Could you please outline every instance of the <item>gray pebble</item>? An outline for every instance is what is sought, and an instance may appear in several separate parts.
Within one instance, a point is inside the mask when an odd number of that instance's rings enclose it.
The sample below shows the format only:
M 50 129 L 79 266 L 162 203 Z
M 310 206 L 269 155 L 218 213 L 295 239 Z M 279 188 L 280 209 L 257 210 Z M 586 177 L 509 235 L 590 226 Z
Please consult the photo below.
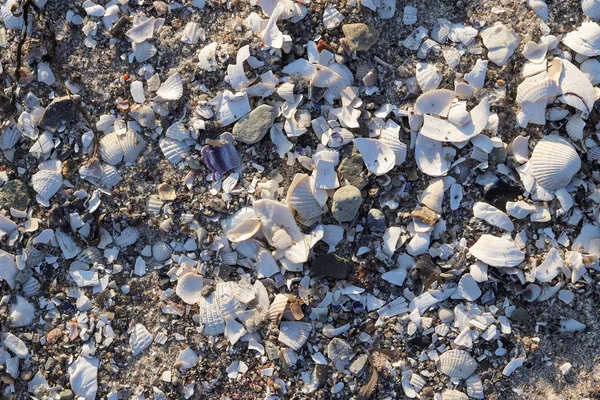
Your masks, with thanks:
M 39 127 L 54 133 L 61 125 L 62 122 L 67 123 L 74 119 L 77 114 L 77 110 L 68 96 L 64 96 L 53 100 L 46 108 L 39 123 Z M 80 96 L 74 95 L 73 98 L 77 102 L 80 98 Z
M 236 140 L 246 144 L 254 144 L 260 141 L 266 135 L 273 124 L 275 119 L 275 110 L 271 106 L 263 104 L 239 120 L 235 125 L 232 132 L 233 135 Z
M 339 189 L 335 192 L 333 197 L 332 212 L 333 216 L 337 221 L 342 222 L 352 221 L 356 216 L 363 201 L 361 193 L 359 189 L 351 185 L 347 185 Z
M 133 118 L 143 127 L 147 128 L 152 129 L 156 128 L 156 119 L 153 109 L 148 105 L 136 105 L 138 104 L 132 106 L 128 114 Z
M 349 44 L 350 49 L 354 51 L 367 51 L 376 43 L 379 38 L 379 32 L 375 29 L 364 23 L 356 23 L 354 24 L 346 24 L 342 26 L 342 30 Z
M 362 157 L 356 148 L 357 147 L 353 147 L 352 152 L 344 156 L 342 159 L 338 169 L 344 179 L 345 179 L 352 185 L 362 190 L 367 184 L 367 177 L 363 174 L 364 168 L 364 162 Z

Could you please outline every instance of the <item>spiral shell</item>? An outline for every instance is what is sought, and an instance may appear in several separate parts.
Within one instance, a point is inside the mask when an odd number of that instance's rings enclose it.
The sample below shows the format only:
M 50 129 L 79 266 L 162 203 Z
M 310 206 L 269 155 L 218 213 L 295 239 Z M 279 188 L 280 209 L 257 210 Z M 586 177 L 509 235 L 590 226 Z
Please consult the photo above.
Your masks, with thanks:
M 581 166 L 581 161 L 576 151 L 570 143 L 565 139 L 557 135 L 551 135 L 540 140 L 534 149 L 530 161 L 532 175 L 540 186 L 547 190 L 554 190 L 562 188 L 568 185 Z
M 442 354 L 441 354 L 436 364 L 439 371 L 444 374 L 454 379 L 466 379 L 470 377 L 477 368 L 477 361 L 465 351 L 461 350 L 450 350 Z

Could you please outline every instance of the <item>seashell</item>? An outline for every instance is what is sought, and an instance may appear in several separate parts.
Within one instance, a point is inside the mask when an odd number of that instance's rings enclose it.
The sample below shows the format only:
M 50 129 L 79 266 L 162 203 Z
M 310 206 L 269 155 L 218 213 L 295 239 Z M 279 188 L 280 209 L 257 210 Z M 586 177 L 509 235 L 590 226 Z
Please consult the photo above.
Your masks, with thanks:
M 485 28 L 480 31 L 484 46 L 488 49 L 488 53 L 487 58 L 498 66 L 504 65 L 513 54 L 520 42 L 519 37 L 514 31 L 498 21 L 496 23 Z
M 152 255 L 156 261 L 161 262 L 168 260 L 173 252 L 173 250 L 169 244 L 161 241 L 156 243 L 152 247 Z
M 525 257 L 524 253 L 516 246 L 514 242 L 505 238 L 487 234 L 483 234 L 474 245 L 468 249 L 472 256 L 485 263 L 497 267 L 513 267 L 517 266 L 524 261 Z
M 136 103 L 140 103 L 140 104 L 145 102 L 145 99 L 143 83 L 140 81 L 135 81 L 131 83 L 130 87 L 130 91 L 133 99 Z
M 170 76 L 166 81 L 162 83 L 160 87 L 156 93 L 159 98 L 166 101 L 172 101 L 177 100 L 182 97 L 183 93 L 183 85 L 181 77 L 178 73 Z
M 200 298 L 199 305 L 199 321 L 203 329 L 203 333 L 207 335 L 218 335 L 225 332 L 225 318 L 234 313 L 239 306 L 239 302 L 234 298 L 234 291 L 236 284 L 232 282 L 221 282 L 215 285 L 214 291 L 207 296 Z
M 151 333 L 147 330 L 145 326 L 137 322 L 130 330 L 129 343 L 134 357 L 140 354 L 147 348 L 151 345 L 153 341 L 153 337 Z
M 256 290 L 249 279 L 243 279 L 239 281 L 237 286 L 235 290 L 235 298 L 243 304 L 247 304 L 253 301 L 256 297 Z
M 547 21 L 548 19 L 548 5 L 542 0 L 527 0 L 526 2 L 527 6 L 533 10 L 543 21 Z
M 35 307 L 28 301 L 23 297 L 17 295 L 12 298 L 10 305 L 9 316 L 10 326 L 17 328 L 27 326 L 32 323 L 35 316 Z
M 483 385 L 479 375 L 475 374 L 465 380 L 466 386 L 467 395 L 475 399 L 483 399 L 485 398 Z
M 5 127 L 0 135 L 0 150 L 8 150 L 13 149 L 18 142 L 22 136 L 16 124 L 11 123 Z
M 596 100 L 596 95 L 593 86 L 584 73 L 567 60 L 559 60 L 562 64 L 562 70 L 557 80 L 559 89 L 563 95 L 560 100 L 569 105 L 578 109 L 587 115 L 590 113 Z
M 582 119 L 580 114 L 576 114 L 570 117 L 569 117 L 567 122 L 565 126 L 567 133 L 572 141 L 579 141 L 583 139 L 584 129 L 586 125 L 586 121 Z
M 414 7 L 410 6 L 405 6 L 403 16 L 403 24 L 406 25 L 411 25 L 416 24 L 417 20 L 418 9 Z
M 338 27 L 344 19 L 344 15 L 342 14 L 336 9 L 332 7 L 324 9 L 323 16 L 323 26 L 327 29 L 334 29 Z
M 186 272 L 180 276 L 177 282 L 176 290 L 176 294 L 187 304 L 195 304 L 199 302 L 202 297 L 201 293 L 203 286 L 203 280 L 202 276 L 190 271 L 191 272 Z
M 375 139 L 357 138 L 353 140 L 354 144 L 361 155 L 369 172 L 370 172 L 377 176 L 385 174 L 393 169 L 396 162 L 394 153 L 391 148 L 379 140 Z
M 115 165 L 119 164 L 123 160 L 124 152 L 120 142 L 118 134 L 115 132 L 111 132 L 100 139 L 99 150 L 101 158 L 102 156 L 103 161 L 111 165 Z
M 450 147 L 443 147 L 441 142 L 433 140 L 423 135 L 418 134 L 415 146 L 415 158 L 418 168 L 424 173 L 430 176 L 440 176 L 446 174 L 450 168 L 452 161 L 457 151 Z
M 174 366 L 178 366 L 176 367 L 183 371 L 188 370 L 192 368 L 196 365 L 199 360 L 198 355 L 190 348 L 188 347 L 182 350 L 181 350 L 175 362 Z M 155 391 L 154 398 L 158 398 Z
M 41 284 L 35 277 L 31 276 L 22 284 L 21 289 L 22 290 L 25 297 L 29 297 L 34 295 L 38 293 L 41 287 Z
M 160 199 L 158 195 L 150 195 L 146 206 L 146 209 L 149 214 L 157 216 L 161 214 L 162 208 L 164 204 L 164 202 Z
M 441 18 L 437 19 L 432 30 L 431 35 L 431 39 L 432 39 L 441 44 L 445 44 L 454 24 L 447 19 Z
M 416 76 L 417 82 L 422 91 L 425 92 L 437 89 L 442 80 L 443 76 L 442 75 L 433 64 L 428 63 L 424 62 L 418 62 L 416 68 Z
M 465 74 L 464 79 L 472 86 L 478 89 L 482 89 L 484 87 L 486 74 L 489 61 L 485 60 L 478 59 L 474 67 L 469 73 Z
M 146 143 L 144 139 L 137 133 L 131 130 L 122 135 L 118 135 L 119 143 L 122 149 L 123 153 L 123 162 L 128 163 L 133 163 L 139 156 L 143 152 L 146 147 Z
M 129 226 L 122 231 L 120 235 L 113 238 L 115 245 L 116 245 L 122 248 L 125 248 L 137 242 L 140 235 L 138 229 L 134 227 Z
M 169 138 L 161 138 L 159 142 L 159 146 L 164 155 L 173 165 L 177 165 L 183 161 L 183 156 L 189 152 L 189 146 L 185 142 L 171 139 Z
M 5 28 L 11 30 L 21 30 L 24 28 L 23 7 L 19 0 L 8 0 L 0 9 L 0 15 L 2 18 Z
M 560 121 L 566 118 L 570 113 L 568 109 L 566 109 L 556 106 L 558 107 L 552 107 L 546 110 L 546 119 L 549 121 L 553 122 Z
M 510 202 L 510 201 L 506 203 L 506 209 L 509 214 L 515 218 L 520 219 L 526 218 L 530 214 L 536 211 L 536 207 L 521 200 L 516 202 Z
M 280 294 L 282 293 L 276 295 L 269 309 L 269 318 L 273 321 L 279 321 L 287 305 L 289 298 L 284 294 Z
M 424 136 L 437 141 L 457 143 L 464 142 L 474 137 L 483 131 L 489 121 L 490 109 L 489 100 L 485 96 L 477 106 L 470 111 L 471 121 L 463 126 L 457 126 L 448 121 L 426 114 L 424 116 L 424 122 L 420 132 L 420 136 Z
M 529 61 L 524 62 L 520 72 L 520 76 L 524 79 L 530 77 L 546 72 L 547 68 L 547 62 L 537 63 L 533 63 Z
M 181 120 L 172 124 L 166 131 L 166 137 L 179 141 L 183 141 L 190 138 L 190 134 L 189 132 Z
M 302 272 L 303 270 L 303 263 L 294 263 L 288 260 L 287 258 L 283 257 L 278 260 L 283 268 L 288 271 L 293 272 Z
M 451 185 L 450 190 L 450 207 L 453 211 L 458 209 L 462 200 L 463 196 L 463 192 L 462 185 L 458 184 L 459 183 L 455 183 Z
M 162 183 L 158 185 L 157 189 L 160 200 L 165 201 L 172 201 L 176 199 L 177 197 L 175 189 L 173 186 L 167 183 Z
M 465 351 L 461 350 L 450 350 L 441 354 L 436 363 L 438 370 L 442 373 L 454 379 L 466 379 L 470 377 L 477 368 L 477 361 Z
M 587 156 L 588 160 L 593 161 L 599 161 L 600 159 L 600 146 L 595 146 L 597 147 L 590 148 L 587 153 Z
M 263 233 L 271 245 L 274 245 L 273 238 L 274 233 L 281 228 L 285 229 L 294 242 L 291 247 L 283 251 L 283 255 L 288 258 L 291 262 L 298 263 L 303 263 L 307 261 L 308 257 L 309 249 L 290 209 L 286 206 L 276 201 L 268 199 L 263 199 L 255 202 L 253 208 L 261 222 Z
M 421 391 L 427 384 L 427 382 L 421 375 L 414 373 L 413 373 L 410 380 L 410 384 L 417 393 Z
M 467 109 L 467 101 L 460 101 L 460 102 L 453 104 L 448 113 L 447 117 L 449 122 L 456 125 L 461 127 L 472 121 L 471 120 L 471 116 Z
M 270 277 L 280 272 L 279 267 L 270 252 L 264 249 L 260 249 L 257 253 L 256 258 L 256 262 L 255 267 L 257 275 L 260 279 Z
M 89 265 L 93 265 L 102 261 L 103 257 L 99 249 L 95 247 L 88 247 L 81 252 L 77 255 L 76 260 L 85 264 Z
M 455 95 L 453 91 L 445 89 L 438 89 L 429 91 L 419 96 L 414 105 L 414 112 L 419 115 L 430 114 L 446 117 L 451 106 Z
M 71 236 L 65 233 L 60 230 L 56 230 L 55 235 L 56 241 L 57 241 L 62 252 L 64 258 L 68 260 L 76 257 L 81 251 L 79 247 L 75 242 Z
M 576 151 L 570 143 L 565 139 L 557 135 L 550 135 L 540 140 L 534 149 L 530 160 L 531 172 L 537 183 L 547 190 L 554 190 L 562 188 L 568 185 L 581 166 L 581 161 Z
M 593 85 L 600 83 L 600 62 L 596 59 L 593 58 L 585 60 L 580 66 L 580 69 L 587 77 Z
M 424 206 L 439 213 L 443 212 L 442 211 L 442 206 L 444 194 L 444 183 L 442 179 L 433 179 L 421 195 L 420 203 Z
M 227 231 L 226 236 L 231 242 L 235 243 L 247 240 L 253 237 L 259 231 L 261 227 L 260 220 L 256 218 L 250 218 L 240 223 L 233 228 Z
M 510 231 L 514 230 L 514 225 L 510 219 L 505 213 L 493 206 L 486 203 L 480 202 L 475 202 L 473 209 L 474 216 L 479 219 L 481 219 L 492 225 L 505 230 Z
M 207 141 L 206 145 L 202 147 L 201 153 L 204 159 L 205 164 L 215 173 L 219 176 L 230 170 L 238 167 L 241 163 L 241 161 L 234 144 L 234 137 L 229 133 L 223 133 L 214 141 Z
M 310 85 L 320 88 L 327 88 L 335 85 L 341 80 L 341 76 L 332 70 L 324 66 L 316 64 L 315 71 L 311 78 Z
M 117 168 L 111 165 L 102 165 L 102 174 L 100 180 L 102 186 L 109 189 L 114 187 L 120 183 L 121 178 Z
M 584 56 L 592 57 L 600 55 L 600 25 L 594 22 L 583 22 L 579 29 L 568 33 L 563 36 L 562 41 L 563 43 L 577 53 Z
M 469 397 L 465 394 L 457 390 L 453 389 L 446 389 L 442 391 L 441 396 L 441 400 L 469 400 Z
M 230 265 L 236 265 L 238 261 L 238 254 L 235 252 L 231 251 L 225 252 L 227 251 L 221 251 L 219 255 L 220 260 L 225 264 Z
M 155 25 L 155 19 L 153 16 L 142 21 L 139 17 L 136 24 L 126 32 L 126 36 L 130 39 L 135 43 L 141 43 L 145 41 L 153 38 L 154 29 Z
M 340 186 L 337 174 L 335 170 L 335 164 L 333 161 L 322 159 L 317 159 L 315 167 L 313 174 L 315 188 L 325 190 L 330 189 L 334 189 Z
M 216 52 L 218 44 L 217 42 L 212 42 L 200 50 L 199 55 L 199 67 L 207 71 L 216 71 L 218 68 Z
M 595 21 L 600 20 L 600 1 L 598 0 L 582 0 L 581 6 L 584 14 L 591 19 Z
M 273 239 L 272 237 L 274 247 L 279 250 L 284 250 L 289 247 L 293 244 L 293 241 L 289 234 L 283 229 L 278 229 L 273 235 Z
M 395 156 L 395 165 L 398 166 L 402 164 L 406 159 L 408 150 L 406 144 L 402 143 L 399 138 L 400 132 L 400 126 L 392 120 L 388 120 L 383 128 L 380 132 L 379 140 L 390 148 L 394 152 Z
M 44 62 L 40 62 L 38 65 L 38 81 L 46 84 L 50 86 L 54 84 L 56 80 L 54 75 L 50 67 L 50 66 L 49 62 L 45 61 Z
M 56 171 L 48 170 L 41 170 L 32 176 L 32 184 L 33 188 L 38 195 L 43 199 L 48 200 L 57 193 L 62 186 L 63 181 L 61 173 Z
M 197 44 L 199 40 L 202 33 L 202 30 L 197 23 L 191 21 L 187 23 L 182 32 L 181 41 L 186 44 Z
M 133 50 L 133 54 L 136 60 L 141 63 L 146 61 L 153 57 L 157 53 L 157 49 L 152 43 L 148 42 L 144 42 L 140 43 L 132 43 Z
M 559 252 L 555 248 L 551 248 L 543 262 L 536 268 L 535 275 L 536 279 L 540 282 L 549 282 L 558 276 L 561 272 L 565 266 L 564 261 Z
M 312 329 L 312 327 L 310 323 L 294 321 L 281 321 L 279 328 L 280 332 L 278 338 L 279 341 L 290 348 L 297 351 L 300 350 L 309 337 Z
M 325 213 L 325 209 L 319 205 L 313 194 L 309 176 L 305 174 L 296 174 L 287 192 L 286 201 L 288 207 L 297 212 L 302 219 L 313 219 Z
M 538 44 L 532 41 L 526 43 L 522 52 L 523 56 L 528 60 L 534 63 L 539 63 L 543 62 L 546 58 L 546 54 L 548 50 L 548 44 L 544 43 Z

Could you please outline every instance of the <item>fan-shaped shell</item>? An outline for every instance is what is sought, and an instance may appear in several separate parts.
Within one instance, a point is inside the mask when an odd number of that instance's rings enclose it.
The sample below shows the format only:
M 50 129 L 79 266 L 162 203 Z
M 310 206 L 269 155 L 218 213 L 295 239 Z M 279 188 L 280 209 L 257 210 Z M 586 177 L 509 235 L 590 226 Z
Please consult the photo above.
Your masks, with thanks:
M 18 142 L 22 136 L 16 124 L 11 123 L 3 129 L 0 135 L 0 150 L 8 150 L 13 148 Z
M 164 100 L 170 101 L 174 100 L 178 100 L 183 94 L 183 83 L 180 74 L 175 74 L 170 76 L 166 81 L 162 83 L 158 91 L 156 92 L 157 96 Z
M 450 350 L 441 354 L 436 364 L 439 371 L 444 374 L 454 379 L 466 379 L 470 377 L 477 368 L 477 361 L 465 351 L 461 350 Z
M 160 199 L 158 195 L 150 195 L 148 199 L 148 201 L 146 207 L 147 212 L 151 214 L 156 216 L 160 215 L 164 202 Z
M 556 81 L 550 78 L 545 78 L 541 79 L 537 77 L 526 78 L 518 87 L 517 90 L 516 103 L 521 104 L 527 102 L 533 103 L 540 100 L 554 97 L 560 94 Z
M 168 260 L 173 252 L 173 250 L 169 244 L 161 241 L 156 243 L 152 247 L 152 255 L 156 261 L 161 262 Z
M 279 328 L 280 331 L 278 339 L 279 341 L 292 349 L 298 351 L 305 343 L 310 335 L 312 328 L 311 324 L 305 322 L 291 321 L 282 321 Z
M 259 231 L 261 227 L 260 220 L 257 218 L 250 218 L 238 224 L 234 227 L 227 231 L 226 235 L 231 242 L 235 243 L 250 239 L 252 237 Z
M 600 62 L 596 59 L 593 58 L 586 60 L 580 65 L 580 69 L 588 78 L 593 85 L 600 83 Z
M 442 211 L 442 206 L 444 194 L 444 184 L 442 179 L 433 179 L 430 183 L 423 193 L 422 193 L 420 202 L 424 206 L 439 213 L 443 212 Z
M 189 138 L 190 136 L 189 132 L 181 120 L 174 123 L 168 128 L 166 132 L 166 136 L 170 138 L 175 140 L 182 141 Z
M 289 299 L 285 294 L 281 294 L 281 293 L 276 295 L 269 309 L 269 316 L 272 321 L 278 321 L 283 313 L 287 305 Z
M 152 334 L 146 329 L 144 325 L 138 323 L 132 328 L 131 328 L 129 341 L 132 351 L 134 357 L 138 355 L 152 344 L 153 338 Z
M 465 381 L 468 396 L 475 399 L 485 399 L 483 384 L 478 374 L 474 374 Z
M 597 147 L 590 148 L 587 153 L 587 156 L 588 160 L 592 161 L 596 161 L 600 160 L 600 146 L 595 146 Z
M 418 134 L 415 146 L 415 158 L 418 168 L 424 173 L 430 176 L 441 176 L 448 172 L 456 152 L 452 147 L 443 147 L 442 142 L 431 139 L 421 134 Z
M 288 207 L 296 211 L 301 219 L 311 219 L 321 215 L 326 211 L 319 204 L 315 198 L 312 191 L 310 177 L 305 174 L 296 174 L 288 190 L 286 200 Z
M 453 91 L 445 89 L 438 89 L 429 91 L 421 95 L 416 101 L 414 107 L 414 112 L 420 115 L 428 114 L 432 114 L 444 117 L 446 117 L 454 99 L 455 95 Z
M 22 285 L 21 288 L 25 297 L 29 297 L 34 295 L 38 293 L 38 292 L 41 287 L 41 283 L 33 276 L 26 280 Z
M 396 162 L 394 153 L 391 148 L 381 141 L 376 139 L 357 138 L 353 140 L 354 144 L 361 155 L 369 172 L 370 172 L 378 176 L 385 174 L 394 168 Z
M 42 82 L 48 85 L 52 85 L 54 84 L 56 80 L 54 75 L 51 69 L 49 62 L 40 62 L 38 65 L 38 81 Z
M 204 284 L 202 276 L 190 271 L 183 274 L 179 277 L 176 288 L 176 293 L 185 303 L 190 304 L 195 304 L 199 302 L 202 297 L 201 292 Z
M 122 135 L 118 135 L 119 140 L 123 153 L 123 162 L 127 163 L 131 163 L 135 161 L 144 150 L 146 147 L 146 143 L 144 139 L 137 133 L 131 130 Z
M 569 117 L 566 125 L 566 129 L 567 133 L 571 139 L 571 140 L 575 141 L 579 141 L 583 139 L 584 129 L 586 125 L 586 121 L 582 119 L 581 114 L 576 114 Z
M 144 62 L 153 57 L 157 52 L 156 47 L 151 43 L 146 41 L 141 43 L 132 43 L 134 57 L 139 63 Z
M 136 243 L 139 237 L 139 232 L 137 228 L 129 226 L 122 231 L 120 235 L 114 237 L 114 242 L 118 247 L 124 248 Z
M 117 132 L 111 132 L 100 139 L 99 150 L 101 156 L 104 161 L 105 162 L 111 165 L 116 165 L 122 161 L 124 154 Z
M 110 189 L 119 184 L 121 178 L 117 168 L 111 165 L 105 164 L 107 165 L 102 166 L 102 174 L 100 178 L 100 183 L 101 181 L 102 186 Z
M 406 160 L 407 152 L 407 148 L 406 144 L 402 143 L 399 136 L 400 131 L 400 127 L 392 120 L 388 120 L 385 126 L 380 135 L 379 140 L 389 147 L 395 154 L 395 165 L 398 166 L 402 164 Z
M 61 187 L 63 182 L 62 173 L 50 170 L 41 170 L 32 176 L 32 183 L 34 190 L 38 193 L 41 198 L 48 200 L 58 192 Z
M 224 333 L 225 329 L 225 317 L 229 316 L 235 311 L 239 304 L 234 295 L 234 291 L 236 284 L 232 282 L 222 282 L 217 284 L 214 291 L 209 295 L 200 299 L 199 304 L 199 321 L 203 328 L 203 333 L 209 335 L 216 335 Z
M 92 265 L 101 261 L 104 258 L 98 248 L 94 247 L 88 247 L 81 252 L 76 258 L 76 260 L 88 265 Z
M 159 142 L 159 146 L 165 157 L 174 165 L 179 164 L 183 159 L 184 154 L 187 154 L 189 150 L 189 146 L 184 142 L 176 140 L 169 138 L 162 138 Z
M 416 78 L 420 88 L 424 92 L 431 90 L 437 89 L 442 80 L 442 75 L 433 64 L 428 63 L 424 62 L 418 62 L 416 68 Z
M 516 246 L 514 242 L 505 238 L 487 234 L 483 234 L 473 246 L 469 250 L 472 256 L 487 264 L 498 267 L 515 267 L 525 260 L 525 254 Z
M 547 190 L 554 190 L 562 188 L 569 184 L 573 177 L 579 170 L 581 166 L 581 161 L 576 151 L 570 143 L 565 139 L 557 135 L 550 135 L 540 140 L 534 149 L 530 161 L 532 175 L 540 186 Z

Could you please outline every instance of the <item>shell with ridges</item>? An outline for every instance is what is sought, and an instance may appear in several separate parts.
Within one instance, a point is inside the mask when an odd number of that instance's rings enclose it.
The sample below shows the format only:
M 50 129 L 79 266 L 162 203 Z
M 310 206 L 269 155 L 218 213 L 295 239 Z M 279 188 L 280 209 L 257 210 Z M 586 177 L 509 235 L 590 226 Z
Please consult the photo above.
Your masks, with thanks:
M 201 291 L 204 285 L 203 277 L 193 272 L 189 271 L 182 274 L 178 279 L 176 289 L 176 293 L 185 303 L 190 304 L 196 304 L 202 298 Z
M 442 206 L 444 194 L 444 183 L 442 179 L 433 179 L 423 193 L 421 194 L 420 203 L 424 206 L 439 213 L 442 212 Z
M 138 229 L 134 227 L 129 226 L 123 230 L 120 234 L 113 239 L 115 244 L 116 245 L 122 248 L 124 248 L 136 243 L 140 235 Z
M 144 150 L 146 147 L 146 143 L 144 139 L 137 133 L 133 131 L 128 131 L 123 135 L 118 135 L 120 145 L 123 151 L 123 162 L 127 163 L 131 163 L 135 161 Z
M 581 161 L 576 151 L 570 143 L 565 139 L 557 135 L 552 135 L 542 138 L 535 147 L 529 161 L 532 173 L 538 184 L 547 190 L 554 190 L 562 188 L 569 184 L 573 177 L 581 167 Z
M 303 219 L 311 219 L 319 216 L 325 213 L 325 209 L 319 205 L 313 194 L 311 187 L 310 177 L 305 174 L 296 174 L 288 190 L 286 198 L 286 202 L 289 207 L 298 213 L 299 216 Z
M 428 92 L 426 91 L 437 89 L 442 80 L 442 75 L 433 64 L 428 63 L 424 62 L 418 62 L 416 68 L 416 78 L 418 83 L 420 87 L 423 92 Z
M 465 351 L 461 350 L 450 350 L 441 354 L 436 364 L 439 371 L 444 374 L 454 379 L 466 379 L 470 377 L 477 368 L 477 361 Z
M 177 73 L 168 78 L 165 82 L 162 83 L 158 91 L 156 92 L 157 96 L 164 100 L 170 101 L 174 100 L 178 100 L 183 94 L 183 83 L 180 75 Z
M 276 295 L 269 309 L 269 316 L 272 321 L 278 321 L 283 313 L 287 305 L 289 299 L 285 294 L 281 294 L 281 293 Z
M 489 265 L 497 267 L 515 267 L 525 260 L 525 254 L 516 246 L 514 242 L 505 238 L 487 234 L 483 234 L 474 245 L 469 248 L 469 251 L 473 257 Z
M 156 261 L 161 262 L 168 260 L 173 252 L 173 250 L 169 244 L 161 241 L 156 243 L 152 247 L 152 255 Z
M 41 170 L 32 176 L 32 184 L 33 188 L 40 197 L 44 199 L 48 200 L 58 192 L 61 187 L 63 182 L 62 173 L 50 170 Z
M 310 335 L 312 328 L 311 324 L 305 322 L 291 321 L 284 321 L 280 323 L 279 331 L 280 329 L 278 340 L 285 345 L 296 351 L 300 350 Z
M 575 141 L 579 141 L 583 139 L 584 129 L 586 125 L 586 121 L 582 118 L 580 114 L 576 114 L 569 117 L 565 127 L 568 134 L 571 140 Z
M 22 136 L 16 124 L 11 123 L 3 129 L 0 135 L 0 150 L 8 150 L 13 148 L 18 142 Z
M 471 398 L 480 399 L 485 399 L 483 384 L 478 374 L 474 374 L 465 381 L 466 385 L 467 393 Z
M 100 178 L 100 182 L 103 187 L 110 189 L 119 184 L 121 178 L 117 168 L 112 165 L 106 164 L 102 166 L 102 174 Z
M 100 139 L 99 151 L 103 161 L 111 165 L 116 165 L 122 161 L 124 154 L 123 148 L 121 146 L 118 134 L 115 132 L 111 132 Z
M 406 160 L 407 152 L 407 148 L 406 144 L 402 143 L 399 138 L 400 130 L 400 126 L 392 120 L 388 120 L 385 125 L 380 135 L 379 140 L 385 144 L 394 152 L 395 156 L 395 165 L 398 166 L 402 164 Z
M 174 165 L 176 165 L 183 161 L 183 156 L 189 152 L 189 146 L 184 142 L 176 140 L 169 138 L 162 138 L 159 142 L 159 146 L 165 157 Z

